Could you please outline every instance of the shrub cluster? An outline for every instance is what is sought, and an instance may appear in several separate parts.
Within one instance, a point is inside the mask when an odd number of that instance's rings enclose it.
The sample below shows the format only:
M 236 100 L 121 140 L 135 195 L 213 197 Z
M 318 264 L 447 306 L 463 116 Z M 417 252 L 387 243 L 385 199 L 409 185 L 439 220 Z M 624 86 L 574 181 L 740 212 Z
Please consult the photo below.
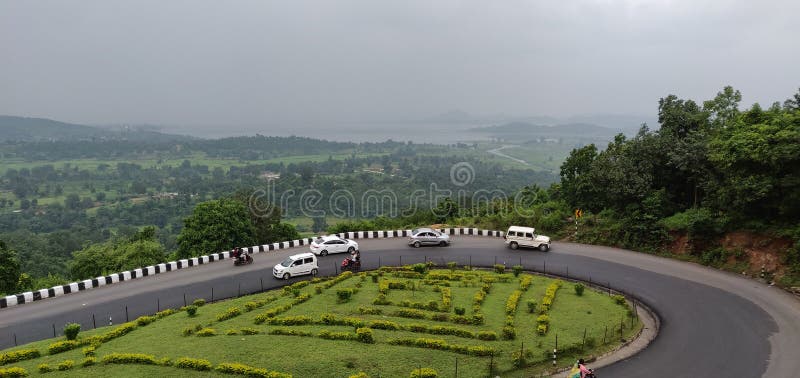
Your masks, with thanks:
M 449 272 L 451 273 L 440 271 L 432 272 L 427 275 L 427 279 L 431 280 L 450 281 L 460 281 L 464 278 L 464 274 Z M 455 263 L 453 263 L 453 270 L 455 267 Z
M 238 331 L 243 335 L 256 335 L 260 333 L 260 331 L 256 329 L 252 328 L 242 328 Z
M 616 304 L 621 305 L 625 305 L 626 303 L 626 298 L 622 295 L 613 295 L 612 298 Z
M 578 283 L 574 285 L 574 290 L 576 295 L 578 296 L 582 296 L 585 289 L 585 287 L 583 284 L 579 283 Z
M 84 344 L 80 342 L 75 340 L 64 340 L 53 343 L 48 346 L 48 354 L 52 355 L 72 350 Z
M 361 319 L 349 317 L 340 317 L 334 314 L 330 313 L 325 313 L 320 316 L 320 323 L 328 325 L 341 325 L 355 327 L 362 327 L 364 323 Z
M 505 340 L 511 340 L 515 339 L 516 335 L 515 327 L 511 326 L 507 326 L 509 325 L 502 327 L 502 338 Z
M 365 315 L 378 315 L 382 314 L 382 309 L 375 307 L 367 306 L 363 306 L 363 305 L 358 307 L 358 310 L 360 314 Z
M 356 331 L 356 335 L 359 342 L 370 344 L 375 343 L 375 341 L 373 335 L 372 329 L 368 328 L 358 328 Z
M 368 327 L 373 329 L 396 330 L 402 329 L 402 327 L 397 323 L 385 320 L 374 320 L 368 324 Z
M 265 369 L 252 367 L 247 365 L 236 363 L 219 363 L 214 369 L 215 371 L 226 374 L 230 374 L 241 375 L 249 377 L 266 378 L 293 378 L 290 374 L 283 373 L 274 371 L 270 371 Z
M 254 319 L 255 324 L 261 324 L 265 322 L 265 321 L 291 309 L 293 306 L 305 302 L 312 297 L 308 294 L 302 294 L 297 297 L 290 303 L 275 307 L 268 310 L 256 316 Z M 329 283 L 335 281 L 336 279 L 326 282 Z M 345 272 L 351 274 L 352 276 L 352 272 Z
M 544 314 L 549 311 L 555 298 L 556 293 L 561 286 L 563 281 L 557 280 L 550 284 L 547 288 L 540 307 L 540 314 Z
M 81 329 L 81 325 L 76 323 L 69 323 L 64 326 L 63 332 L 67 340 L 76 340 Z
M 514 277 L 518 277 L 520 275 L 523 269 L 523 266 L 521 265 L 514 265 L 512 268 Z
M 503 274 L 504 273 L 506 268 L 505 265 L 501 264 L 495 264 L 493 267 L 495 272 L 499 274 Z
M 141 316 L 135 320 L 136 324 L 139 326 L 145 326 L 157 320 L 158 319 L 154 316 Z
M 536 311 L 537 303 L 535 300 L 531 299 L 527 301 L 527 305 L 528 311 L 529 313 L 533 313 Z
M 177 310 L 169 308 L 156 313 L 156 315 L 155 313 L 156 318 L 160 319 L 167 316 L 172 315 L 178 312 Z
M 411 371 L 410 378 L 436 378 L 438 377 L 438 373 L 435 369 L 429 368 L 418 368 Z
M 324 283 L 323 286 L 326 290 L 327 289 L 353 276 L 353 272 L 351 271 L 347 271 L 340 274 L 335 278 Z
M 274 325 L 283 325 L 288 326 L 303 325 L 312 324 L 313 320 L 311 317 L 303 315 L 296 316 L 290 316 L 278 318 L 270 318 L 267 320 L 267 324 Z
M 96 359 L 97 358 L 89 356 L 91 357 L 86 357 L 81 361 L 81 365 L 82 367 L 86 367 L 94 365 L 96 363 Z
M 268 332 L 269 335 L 276 335 L 299 336 L 314 336 L 314 334 L 310 332 L 306 331 L 299 330 L 293 329 L 281 329 L 277 328 L 279 329 L 273 329 Z
M 452 299 L 451 289 L 448 287 L 441 287 L 442 298 L 441 309 L 444 311 L 449 311 L 450 307 L 451 307 Z
M 200 298 L 193 300 L 192 305 L 193 305 L 197 307 L 201 307 L 206 304 L 206 303 L 205 299 L 201 298 Z
M 480 340 L 488 341 L 492 341 L 497 340 L 498 336 L 497 335 L 494 331 L 479 331 L 477 334 L 477 338 Z
M 512 358 L 512 365 L 516 368 L 523 368 L 527 366 L 529 361 L 533 358 L 533 352 L 529 350 L 525 350 L 524 352 L 516 351 L 512 352 L 511 356 Z
M 196 315 L 198 307 L 198 306 L 193 304 L 185 307 L 188 316 L 190 317 L 194 317 Z
M 75 363 L 71 360 L 64 360 L 57 365 L 57 370 L 61 371 L 65 371 L 69 370 L 73 368 Z
M 24 377 L 28 376 L 28 372 L 24 368 L 18 367 L 12 367 L 8 368 L 0 368 L 0 377 Z
M 454 309 L 455 314 L 458 315 L 463 315 L 467 312 L 466 311 L 464 307 L 456 306 Z
M 494 348 L 482 346 L 469 346 L 453 344 L 447 344 L 445 340 L 439 339 L 417 338 L 401 338 L 389 340 L 389 344 L 424 348 L 431 349 L 452 351 L 456 353 L 477 356 L 489 356 L 495 352 Z
M 530 286 L 532 282 L 533 277 L 529 275 L 524 275 L 520 280 L 520 284 L 519 289 L 523 291 L 527 291 Z
M 220 322 L 223 321 L 239 316 L 243 312 L 237 307 L 230 307 L 232 308 L 228 308 L 225 312 L 221 313 L 216 316 L 216 320 Z
M 320 331 L 317 337 L 324 339 L 333 340 L 356 340 L 356 335 L 351 333 L 343 332 L 334 332 L 326 330 L 322 330 L 324 331 Z
M 393 304 L 393 302 L 386 299 L 386 295 L 384 293 L 380 293 L 373 301 L 372 304 L 375 305 L 389 305 Z
M 393 313 L 393 316 L 395 316 L 407 318 L 422 319 L 426 318 L 426 314 L 425 312 L 414 309 L 399 309 Z
M 153 355 L 144 354 L 136 353 L 111 353 L 103 357 L 101 361 L 105 364 L 141 364 L 158 365 L 158 362 Z
M 42 374 L 46 373 L 54 371 L 53 370 L 53 368 L 46 363 L 42 363 L 37 366 L 38 371 Z
M 423 277 L 424 276 L 420 273 L 415 271 L 396 271 L 391 274 L 391 275 L 395 277 L 402 278 L 418 279 Z
M 514 290 L 507 300 L 505 308 L 505 314 L 514 316 L 513 315 L 516 311 L 517 306 L 520 298 L 523 292 L 519 290 Z
M 174 366 L 182 369 L 186 369 L 200 371 L 210 371 L 213 366 L 210 361 L 203 359 L 198 359 L 192 358 L 182 357 L 175 362 Z
M 350 288 L 345 288 L 347 289 L 337 289 L 336 293 L 337 295 L 338 301 L 339 303 L 343 303 L 349 301 L 354 293 L 354 289 Z
M 196 332 L 196 335 L 200 337 L 208 337 L 215 336 L 216 334 L 216 330 L 212 328 L 204 328 Z
M 545 335 L 549 327 L 550 321 L 549 315 L 543 314 L 537 317 L 537 333 L 540 335 Z
M 0 354 L 0 366 L 21 361 L 26 360 L 37 358 L 41 356 L 41 354 L 38 350 L 34 349 L 23 349 Z

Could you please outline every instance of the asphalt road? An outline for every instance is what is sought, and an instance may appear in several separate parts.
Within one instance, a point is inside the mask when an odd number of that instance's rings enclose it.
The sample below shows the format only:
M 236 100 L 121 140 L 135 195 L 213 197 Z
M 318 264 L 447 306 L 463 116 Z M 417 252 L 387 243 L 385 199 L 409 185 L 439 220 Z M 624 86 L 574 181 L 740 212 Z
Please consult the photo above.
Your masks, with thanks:
M 364 268 L 421 262 L 431 260 L 441 263 L 456 261 L 459 265 L 490 266 L 496 262 L 511 265 L 520 263 L 526 267 L 602 283 L 635 295 L 655 311 L 661 319 L 661 332 L 648 348 L 633 357 L 600 369 L 598 373 L 603 377 L 774 377 L 800 377 L 800 360 L 796 357 L 800 346 L 800 301 L 783 291 L 736 275 L 673 260 L 618 249 L 556 242 L 548 253 L 530 250 L 512 251 L 504 247 L 501 239 L 481 237 L 454 237 L 453 246 L 412 249 L 405 246 L 403 239 L 379 239 L 359 240 Z M 305 246 L 255 255 L 255 264 L 235 268 L 231 262 L 219 262 L 116 284 L 0 310 L 0 349 L 23 343 L 50 337 L 68 322 L 80 322 L 85 329 L 108 324 L 110 316 L 115 325 L 128 319 L 170 307 L 178 307 L 197 298 L 218 299 L 280 286 L 286 282 L 272 279 L 271 267 L 290 254 L 308 250 Z M 335 274 L 344 255 L 332 255 L 320 259 L 320 274 Z

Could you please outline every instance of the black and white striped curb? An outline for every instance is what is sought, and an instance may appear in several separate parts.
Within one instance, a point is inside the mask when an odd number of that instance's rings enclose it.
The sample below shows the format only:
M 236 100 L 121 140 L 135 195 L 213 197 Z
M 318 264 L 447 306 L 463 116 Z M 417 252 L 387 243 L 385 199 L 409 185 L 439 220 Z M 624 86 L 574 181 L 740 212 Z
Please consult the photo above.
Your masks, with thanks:
M 0 308 L 5 308 L 86 290 L 98 287 L 186 268 L 227 259 L 230 257 L 230 251 L 226 251 L 208 255 L 168 262 L 146 267 L 57 286 L 48 289 L 44 289 L 7 296 L 0 298 Z M 410 236 L 412 230 L 392 230 L 390 231 L 364 231 L 340 233 L 335 235 L 343 238 L 360 239 L 406 237 Z M 242 248 L 248 254 L 267 252 L 311 244 L 315 237 L 295 240 Z M 485 230 L 474 228 L 445 228 L 438 231 L 451 235 L 463 235 L 503 237 L 504 231 Z

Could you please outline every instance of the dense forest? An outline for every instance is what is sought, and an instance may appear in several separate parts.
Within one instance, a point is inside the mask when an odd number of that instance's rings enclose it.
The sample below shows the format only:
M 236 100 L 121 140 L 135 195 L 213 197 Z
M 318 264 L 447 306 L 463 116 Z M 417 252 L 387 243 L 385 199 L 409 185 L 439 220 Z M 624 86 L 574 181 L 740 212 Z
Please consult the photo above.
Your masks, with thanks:
M 634 137 L 619 135 L 606 146 L 576 145 L 557 173 L 505 166 L 476 156 L 476 145 L 437 146 L 395 142 L 357 144 L 319 141 L 306 138 L 249 137 L 172 142 L 104 141 L 8 142 L 0 146 L 4 159 L 39 162 L 4 170 L 0 186 L 8 195 L 0 197 L 0 282 L 0 293 L 31 289 L 181 257 L 193 256 L 244 245 L 282 240 L 312 233 L 404 228 L 433 223 L 503 229 L 511 224 L 526 224 L 557 237 L 589 243 L 613 245 L 648 252 L 660 252 L 676 233 L 688 236 L 691 259 L 718 267 L 737 253 L 719 247 L 718 236 L 733 230 L 749 230 L 791 239 L 795 245 L 781 253 L 785 269 L 778 283 L 797 286 L 800 276 L 800 94 L 764 109 L 759 104 L 740 110 L 741 93 L 727 86 L 714 99 L 700 103 L 670 95 L 659 100 L 657 130 L 644 125 Z M 361 195 L 374 191 L 380 201 L 388 190 L 395 197 L 391 206 L 378 206 Z M 468 181 L 458 182 L 452 172 L 460 163 L 469 166 Z M 580 233 L 575 235 L 574 209 L 584 209 Z M 63 160 L 101 158 L 109 162 L 67 162 Z M 261 192 L 277 194 L 253 197 Z

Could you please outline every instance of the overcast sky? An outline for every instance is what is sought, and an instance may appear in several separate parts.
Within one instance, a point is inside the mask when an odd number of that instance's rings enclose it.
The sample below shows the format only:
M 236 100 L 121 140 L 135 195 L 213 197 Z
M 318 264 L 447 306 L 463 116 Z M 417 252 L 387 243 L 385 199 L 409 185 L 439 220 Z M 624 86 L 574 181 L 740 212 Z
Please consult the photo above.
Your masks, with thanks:
M 546 115 L 561 116 L 596 113 L 656 114 L 658 98 L 671 94 L 698 100 L 710 99 L 726 84 L 742 91 L 745 103 L 759 102 L 763 105 L 790 97 L 800 85 L 800 1 L 612 0 L 565 1 L 375 1 L 108 1 L 48 1 L 0 0 L 0 114 L 43 117 L 79 123 L 139 123 L 197 125 L 238 125 L 419 119 L 458 108 L 473 114 Z

